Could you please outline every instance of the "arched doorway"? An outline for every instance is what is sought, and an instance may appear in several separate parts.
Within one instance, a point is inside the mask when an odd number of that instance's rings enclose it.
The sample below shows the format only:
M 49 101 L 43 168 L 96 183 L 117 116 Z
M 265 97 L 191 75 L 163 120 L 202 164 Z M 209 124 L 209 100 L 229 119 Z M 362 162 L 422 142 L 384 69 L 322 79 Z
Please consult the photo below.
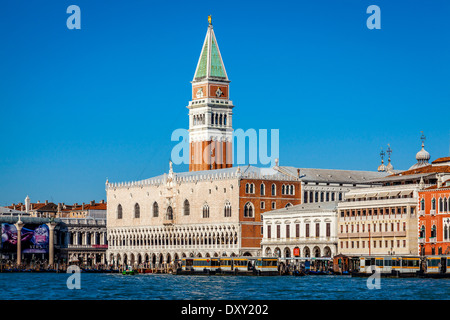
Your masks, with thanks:
M 291 252 L 289 248 L 287 246 L 284 250 L 284 256 L 287 258 L 291 257 Z
M 321 252 L 319 247 L 315 246 L 317 247 L 314 247 L 313 251 L 314 255 L 314 257 L 320 257 L 320 252 Z
M 304 247 L 303 252 L 303 256 L 306 257 L 310 257 L 310 251 L 309 247 L 305 246 L 307 247 Z

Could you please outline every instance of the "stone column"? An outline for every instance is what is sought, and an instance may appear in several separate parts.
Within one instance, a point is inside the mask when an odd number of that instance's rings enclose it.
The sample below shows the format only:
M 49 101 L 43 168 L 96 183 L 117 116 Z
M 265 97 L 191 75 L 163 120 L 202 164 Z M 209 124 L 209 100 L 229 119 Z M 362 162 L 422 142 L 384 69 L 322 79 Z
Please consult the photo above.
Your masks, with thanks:
M 47 223 L 47 225 L 49 228 L 49 266 L 52 267 L 53 267 L 54 261 L 54 230 L 57 224 L 53 222 L 49 222 L 51 223 Z
M 21 248 L 21 231 L 24 225 L 24 223 L 20 220 L 20 216 L 19 219 L 15 225 L 17 230 L 17 258 L 16 262 L 17 266 L 20 266 L 21 264 L 21 253 L 22 255 Z

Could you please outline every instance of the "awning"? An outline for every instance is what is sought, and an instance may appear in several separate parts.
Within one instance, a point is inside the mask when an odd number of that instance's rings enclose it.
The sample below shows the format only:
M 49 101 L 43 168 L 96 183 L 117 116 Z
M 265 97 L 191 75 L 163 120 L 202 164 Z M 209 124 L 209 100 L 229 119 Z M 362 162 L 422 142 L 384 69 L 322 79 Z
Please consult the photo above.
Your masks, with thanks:
M 400 193 L 400 191 L 391 191 L 390 193 L 389 191 L 389 196 L 398 196 Z
M 409 195 L 414 191 L 410 190 L 404 190 L 400 192 L 400 195 L 403 195 L 401 196 L 405 195 Z
M 380 197 L 384 197 L 388 195 L 390 193 L 386 191 L 383 192 L 379 192 L 377 196 Z
M 345 194 L 345 199 L 351 199 L 355 198 L 355 194 Z

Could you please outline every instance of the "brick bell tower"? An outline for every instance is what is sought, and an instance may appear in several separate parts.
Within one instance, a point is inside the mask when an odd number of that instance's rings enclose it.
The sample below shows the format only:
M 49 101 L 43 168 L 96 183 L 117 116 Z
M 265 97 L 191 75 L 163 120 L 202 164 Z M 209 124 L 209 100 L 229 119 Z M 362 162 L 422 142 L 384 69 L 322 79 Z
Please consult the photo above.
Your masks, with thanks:
M 189 156 L 189 171 L 211 170 L 232 167 L 232 114 L 233 104 L 229 97 L 229 82 L 216 39 L 211 21 L 211 16 L 208 17 L 209 24 L 205 39 L 192 83 L 192 99 L 187 107 L 189 110 L 189 141 L 190 145 Z

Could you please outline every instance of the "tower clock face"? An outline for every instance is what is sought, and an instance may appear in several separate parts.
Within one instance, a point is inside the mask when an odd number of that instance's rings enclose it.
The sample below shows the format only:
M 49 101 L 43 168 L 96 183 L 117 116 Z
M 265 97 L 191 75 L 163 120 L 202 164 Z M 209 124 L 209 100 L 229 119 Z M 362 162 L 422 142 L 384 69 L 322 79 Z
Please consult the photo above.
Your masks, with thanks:
M 216 97 L 221 97 L 223 94 L 222 89 L 221 91 L 220 87 L 216 90 L 215 94 L 216 92 Z

